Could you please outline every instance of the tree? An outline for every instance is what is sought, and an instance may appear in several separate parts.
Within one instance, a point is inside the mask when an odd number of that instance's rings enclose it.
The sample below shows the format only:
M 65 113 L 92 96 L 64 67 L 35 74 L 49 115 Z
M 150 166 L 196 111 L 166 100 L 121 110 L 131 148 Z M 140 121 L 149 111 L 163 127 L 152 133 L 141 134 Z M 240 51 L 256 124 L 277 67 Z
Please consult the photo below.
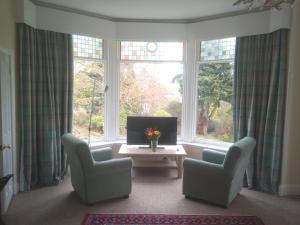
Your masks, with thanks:
M 104 98 L 104 72 L 103 63 L 97 61 L 83 60 L 79 59 L 75 59 L 74 70 L 74 133 L 82 138 L 88 138 L 89 119 L 92 108 L 92 101 L 93 103 L 93 115 L 91 123 L 91 133 L 95 132 L 95 135 L 99 135 L 99 132 L 103 134 L 103 120 Z
M 103 108 L 104 102 L 104 95 L 103 91 L 104 87 L 104 75 L 103 64 L 100 62 L 94 61 L 80 60 L 76 60 L 75 78 L 74 81 L 75 82 L 74 89 L 75 87 L 74 94 L 74 101 L 75 109 L 83 108 L 90 113 L 93 94 L 94 94 L 94 108 L 93 113 L 97 113 Z M 95 89 L 95 93 L 93 93 L 94 87 Z
M 213 119 L 216 113 L 220 106 L 222 101 L 231 102 L 232 98 L 233 89 L 232 85 L 233 81 L 232 72 L 232 67 L 231 63 L 207 63 L 203 64 L 200 64 L 199 69 L 197 85 L 198 93 L 197 99 L 198 103 L 198 117 L 197 130 L 200 135 L 207 135 L 208 122 Z M 173 81 L 179 83 L 181 88 L 180 89 L 181 95 L 182 93 L 183 78 L 182 74 L 179 74 L 174 77 Z
M 127 116 L 140 115 L 167 115 L 167 113 L 161 110 L 166 108 L 169 100 L 166 96 L 168 96 L 168 88 L 163 84 L 159 82 L 153 74 L 153 70 L 151 66 L 146 63 L 137 64 L 131 63 L 122 63 L 120 71 L 121 71 L 120 78 L 120 133 L 123 134 L 126 132 L 126 124 Z
M 212 63 L 208 64 L 200 64 L 198 78 L 198 101 L 199 109 L 198 107 L 199 118 L 197 127 L 199 134 L 206 135 L 208 126 L 208 121 L 213 118 L 217 110 L 220 106 L 221 101 L 231 102 L 232 98 L 233 89 L 232 85 L 233 83 L 232 70 L 232 65 L 229 63 Z

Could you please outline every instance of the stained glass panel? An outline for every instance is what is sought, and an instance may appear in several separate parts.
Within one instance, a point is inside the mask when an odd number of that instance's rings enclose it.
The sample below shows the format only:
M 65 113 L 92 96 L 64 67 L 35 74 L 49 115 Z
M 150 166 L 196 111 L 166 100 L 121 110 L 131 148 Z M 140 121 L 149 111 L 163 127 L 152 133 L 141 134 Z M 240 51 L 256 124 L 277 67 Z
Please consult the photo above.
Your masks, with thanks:
M 201 42 L 200 61 L 206 61 L 204 62 L 211 61 L 219 61 L 230 60 L 234 59 L 235 55 L 235 51 L 236 39 L 234 36 L 233 38 L 229 38 L 213 40 L 203 41 Z
M 182 61 L 183 59 L 183 43 L 181 42 L 138 42 L 126 41 L 122 41 L 121 44 L 121 60 L 130 60 L 153 61 Z
M 73 35 L 73 48 L 74 56 L 77 57 L 83 58 L 98 59 L 102 59 L 103 57 L 103 44 L 102 39 L 84 36 L 77 35 Z

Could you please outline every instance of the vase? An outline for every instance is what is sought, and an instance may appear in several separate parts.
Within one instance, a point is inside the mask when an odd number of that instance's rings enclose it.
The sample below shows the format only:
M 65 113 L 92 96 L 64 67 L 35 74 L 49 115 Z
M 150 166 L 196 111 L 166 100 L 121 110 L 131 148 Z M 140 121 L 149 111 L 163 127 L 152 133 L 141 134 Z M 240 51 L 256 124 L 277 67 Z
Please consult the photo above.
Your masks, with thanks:
M 158 143 L 158 139 L 152 139 L 154 140 L 150 140 L 150 147 L 154 153 L 157 149 Z

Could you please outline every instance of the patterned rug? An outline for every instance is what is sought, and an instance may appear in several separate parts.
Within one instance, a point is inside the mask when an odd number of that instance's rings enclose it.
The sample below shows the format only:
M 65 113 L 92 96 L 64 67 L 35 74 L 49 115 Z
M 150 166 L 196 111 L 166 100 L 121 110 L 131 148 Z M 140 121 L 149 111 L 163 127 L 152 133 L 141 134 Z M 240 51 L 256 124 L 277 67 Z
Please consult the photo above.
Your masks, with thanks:
M 87 214 L 82 224 L 83 225 L 265 225 L 258 217 L 252 216 L 231 216 L 209 215 L 176 215 L 154 214 Z

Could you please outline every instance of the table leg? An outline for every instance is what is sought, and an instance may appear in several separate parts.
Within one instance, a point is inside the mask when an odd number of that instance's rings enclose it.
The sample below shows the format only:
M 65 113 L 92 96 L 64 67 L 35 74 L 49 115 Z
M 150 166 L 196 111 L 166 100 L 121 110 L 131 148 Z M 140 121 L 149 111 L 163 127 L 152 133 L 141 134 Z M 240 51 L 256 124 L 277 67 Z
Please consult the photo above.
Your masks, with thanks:
M 176 161 L 178 172 L 178 178 L 181 178 L 182 176 L 183 162 L 183 157 L 181 156 L 177 156 Z

